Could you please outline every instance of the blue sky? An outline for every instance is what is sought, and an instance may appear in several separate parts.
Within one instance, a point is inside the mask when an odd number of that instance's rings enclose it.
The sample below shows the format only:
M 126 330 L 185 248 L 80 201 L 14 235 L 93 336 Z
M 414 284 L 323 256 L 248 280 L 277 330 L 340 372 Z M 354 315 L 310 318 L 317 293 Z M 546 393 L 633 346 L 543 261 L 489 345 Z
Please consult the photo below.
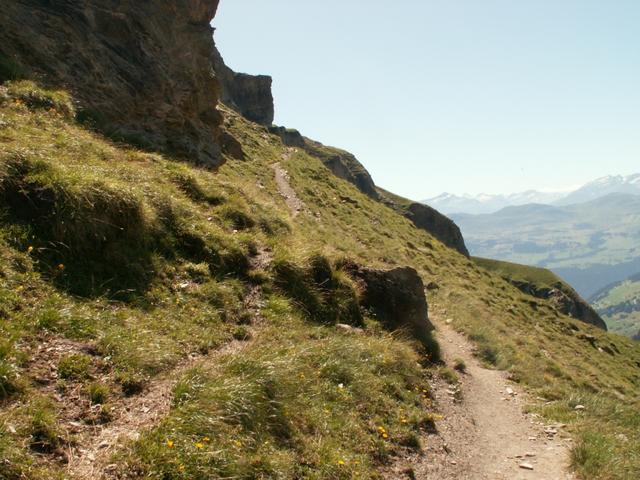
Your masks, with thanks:
M 414 199 L 423 199 L 446 191 L 454 193 L 507 193 L 531 189 L 559 190 L 609 174 L 630 174 L 640 170 L 640 0 L 327 0 L 323 1 L 277 0 L 222 0 L 215 22 L 217 43 L 228 64 L 237 71 L 273 75 L 277 124 L 298 129 L 308 137 L 354 152 L 380 186 Z

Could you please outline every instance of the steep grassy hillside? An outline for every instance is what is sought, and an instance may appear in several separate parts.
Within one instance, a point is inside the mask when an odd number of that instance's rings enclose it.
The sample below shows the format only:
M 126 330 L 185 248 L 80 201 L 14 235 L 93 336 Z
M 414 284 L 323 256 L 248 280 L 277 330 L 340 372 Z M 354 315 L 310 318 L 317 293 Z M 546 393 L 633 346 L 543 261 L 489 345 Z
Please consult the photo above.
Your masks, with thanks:
M 493 271 L 510 280 L 527 282 L 539 288 L 559 288 L 568 291 L 572 288 L 559 277 L 547 269 L 497 260 L 474 257 L 473 259 L 475 263 L 486 269 Z
M 568 284 L 552 272 L 546 269 L 496 260 L 473 257 L 474 262 L 486 269 L 494 272 L 526 294 L 549 301 L 553 305 L 562 313 L 607 331 L 607 325 L 595 310 Z
M 607 287 L 593 296 L 591 300 L 594 306 L 607 322 L 611 331 L 631 337 L 640 334 L 640 275 L 635 275 L 621 282 L 617 282 Z
M 357 316 L 358 287 L 340 267 L 344 258 L 374 267 L 414 266 L 429 285 L 431 306 L 477 343 L 479 357 L 505 370 L 546 401 L 532 407 L 548 418 L 566 423 L 575 435 L 574 467 L 587 478 L 627 479 L 639 476 L 640 408 L 640 349 L 630 340 L 609 334 L 562 315 L 546 302 L 531 297 L 441 243 L 403 217 L 332 174 L 319 160 L 287 146 L 264 129 L 226 110 L 227 128 L 243 146 L 245 161 L 231 159 L 215 174 L 162 156 L 115 145 L 75 123 L 67 94 L 44 92 L 25 82 L 0 91 L 0 196 L 3 208 L 0 242 L 0 339 L 0 457 L 4 460 L 0 478 L 95 478 L 91 458 L 108 465 L 108 477 L 175 479 L 188 478 L 376 478 L 381 466 L 400 452 L 420 448 L 420 431 L 438 425 L 427 390 L 435 348 L 384 330 L 373 316 Z M 284 170 L 304 207 L 294 216 L 278 191 L 272 166 L 277 162 Z M 95 438 L 95 424 L 130 436 Z M 365 327 L 362 333 L 334 326 L 350 322 Z

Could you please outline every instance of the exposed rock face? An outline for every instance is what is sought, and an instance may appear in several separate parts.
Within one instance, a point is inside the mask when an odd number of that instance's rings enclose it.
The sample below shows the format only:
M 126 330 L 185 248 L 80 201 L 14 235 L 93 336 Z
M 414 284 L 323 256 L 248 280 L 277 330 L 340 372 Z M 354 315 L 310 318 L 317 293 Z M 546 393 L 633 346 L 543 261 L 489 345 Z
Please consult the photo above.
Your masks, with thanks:
M 353 184 L 362 192 L 372 198 L 378 199 L 378 194 L 372 178 L 369 173 L 353 154 L 333 147 L 328 147 L 318 142 L 305 138 L 305 150 L 310 154 L 320 159 L 327 168 L 333 172 L 336 176 L 345 180 Z
M 428 232 L 445 245 L 468 257 L 469 253 L 464 242 L 464 240 L 459 228 L 452 220 L 430 207 L 423 204 L 414 202 L 391 193 L 378 187 L 379 197 L 383 203 L 407 218 L 417 227 Z
M 138 1 L 134 0 L 0 0 L 0 53 L 19 64 L 45 84 L 70 90 L 79 101 L 82 117 L 91 117 L 95 124 L 110 135 L 189 158 L 197 163 L 214 167 L 221 164 L 221 116 L 216 110 L 219 90 L 211 60 L 216 54 L 210 23 L 216 12 L 219 0 L 176 0 L 169 2 L 157 0 Z
M 469 253 L 467 249 L 459 227 L 450 219 L 429 206 L 419 203 L 411 203 L 408 207 L 405 216 L 413 222 L 417 227 L 430 232 L 443 243 L 453 249 L 468 257 Z
M 574 291 L 570 291 L 566 289 L 545 287 L 539 287 L 528 282 L 504 278 L 526 294 L 549 301 L 553 305 L 562 313 L 589 324 L 593 325 L 606 331 L 607 325 L 594 309 Z
M 291 147 L 306 148 L 305 139 L 298 130 L 274 125 L 268 128 L 269 132 L 279 137 L 285 146 Z
M 274 102 L 272 92 L 272 77 L 264 75 L 251 75 L 243 73 L 236 73 L 226 65 L 220 53 L 216 50 L 213 57 L 214 66 L 221 88 L 220 100 L 249 120 L 259 124 L 270 126 L 274 119 Z
M 345 266 L 346 271 L 360 283 L 363 291 L 360 302 L 362 306 L 372 310 L 380 321 L 390 330 L 407 329 L 419 339 L 424 339 L 434 328 L 428 317 L 428 306 L 424 291 L 424 286 L 422 280 L 417 271 L 410 267 L 401 267 L 390 270 L 371 269 L 353 264 Z

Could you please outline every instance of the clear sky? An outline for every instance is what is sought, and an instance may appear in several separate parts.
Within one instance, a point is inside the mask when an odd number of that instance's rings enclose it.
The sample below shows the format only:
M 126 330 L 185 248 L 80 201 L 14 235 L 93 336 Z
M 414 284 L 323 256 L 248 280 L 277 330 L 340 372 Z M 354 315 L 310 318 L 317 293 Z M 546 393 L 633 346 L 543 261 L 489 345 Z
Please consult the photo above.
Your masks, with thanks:
M 354 152 L 380 186 L 414 199 L 423 199 L 447 191 L 453 193 L 507 193 L 531 189 L 554 189 L 577 185 L 608 174 L 628 174 L 640 171 L 640 0 L 626 0 L 222 0 L 215 22 L 217 43 L 228 64 L 237 71 L 273 75 L 277 124 L 299 129 L 305 136 Z

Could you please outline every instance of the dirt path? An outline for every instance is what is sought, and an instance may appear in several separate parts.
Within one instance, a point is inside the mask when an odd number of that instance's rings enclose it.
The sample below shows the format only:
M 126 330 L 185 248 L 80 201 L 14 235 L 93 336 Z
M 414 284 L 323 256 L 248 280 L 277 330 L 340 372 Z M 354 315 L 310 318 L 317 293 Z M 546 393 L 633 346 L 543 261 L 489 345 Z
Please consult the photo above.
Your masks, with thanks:
M 299 198 L 294 190 L 291 186 L 288 172 L 284 169 L 282 167 L 279 162 L 272 165 L 275 175 L 276 184 L 280 193 L 284 198 L 289 209 L 293 217 L 295 217 L 304 210 L 305 206 L 303 202 Z M 283 155 L 284 160 L 288 159 L 291 153 L 287 151 Z
M 415 469 L 416 479 L 443 479 L 566 480 L 575 478 L 567 470 L 569 459 L 568 455 L 571 440 L 564 433 L 561 425 L 545 425 L 539 417 L 524 413 L 523 409 L 527 402 L 526 394 L 509 381 L 505 373 L 484 368 L 473 354 L 473 348 L 469 341 L 436 316 L 437 336 L 447 365 L 452 366 L 455 359 L 462 359 L 466 365 L 466 373 L 461 375 L 460 393 L 456 387 L 440 384 L 435 391 L 438 406 L 444 418 L 438 424 L 438 434 L 429 437 L 425 456 Z

